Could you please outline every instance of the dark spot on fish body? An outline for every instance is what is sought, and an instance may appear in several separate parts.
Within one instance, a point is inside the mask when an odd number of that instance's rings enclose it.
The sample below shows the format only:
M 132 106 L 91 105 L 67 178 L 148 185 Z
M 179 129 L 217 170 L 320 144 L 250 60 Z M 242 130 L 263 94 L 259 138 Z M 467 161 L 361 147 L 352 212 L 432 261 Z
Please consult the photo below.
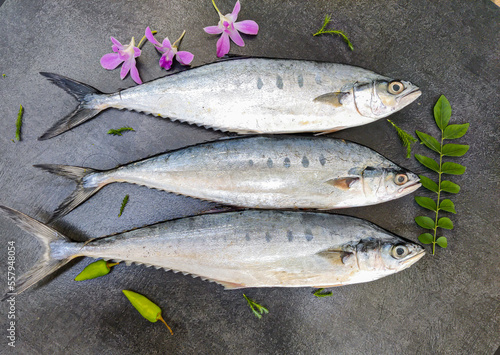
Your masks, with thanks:
M 310 229 L 306 229 L 305 232 L 305 237 L 308 242 L 312 241 L 313 239 L 313 235 L 311 230 Z
M 271 237 L 269 232 L 266 232 L 265 238 L 266 240 L 266 242 L 270 242 L 271 241 Z
M 245 236 L 245 240 L 248 241 L 250 241 L 250 236 L 248 232 Z
M 283 80 L 281 76 L 279 75 L 277 75 L 276 84 L 276 85 L 279 89 L 283 89 Z
M 306 156 L 303 156 L 302 161 L 302 166 L 306 168 L 309 166 L 309 161 Z
M 297 78 L 299 87 L 302 88 L 304 84 L 304 82 L 302 74 L 299 74 Z
M 288 241 L 291 242 L 293 241 L 293 235 L 292 231 L 288 230 L 290 231 L 287 231 L 287 233 Z
M 319 161 L 322 166 L 324 166 L 326 163 L 326 159 L 323 155 L 322 153 L 319 158 Z
M 257 81 L 257 88 L 260 90 L 263 86 L 263 82 L 260 77 L 259 77 Z
M 270 168 L 274 167 L 273 166 L 273 162 L 271 158 L 268 158 L 267 162 L 267 166 Z
M 284 163 L 283 164 L 285 168 L 290 168 L 291 164 L 290 160 L 288 157 L 284 159 Z
M 248 162 L 249 166 L 253 166 L 254 164 L 253 160 L 250 159 Z

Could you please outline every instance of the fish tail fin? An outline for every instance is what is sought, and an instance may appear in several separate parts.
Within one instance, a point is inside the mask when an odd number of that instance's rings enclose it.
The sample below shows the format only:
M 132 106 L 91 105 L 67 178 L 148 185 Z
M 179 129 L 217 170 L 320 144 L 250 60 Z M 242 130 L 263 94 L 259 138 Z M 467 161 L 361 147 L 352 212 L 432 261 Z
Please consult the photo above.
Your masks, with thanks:
M 61 267 L 67 263 L 73 258 L 77 256 L 76 254 L 71 254 L 60 248 L 61 244 L 71 242 L 69 238 L 44 224 L 16 210 L 0 205 L 0 214 L 11 219 L 18 227 L 34 236 L 42 244 L 43 254 L 34 266 L 17 280 L 15 289 L 9 289 L 9 292 L 3 297 L 2 301 L 14 295 L 18 295 Z M 59 242 L 56 244 L 52 243 Z M 61 252 L 56 251 L 61 250 Z
M 40 72 L 40 74 L 48 78 L 51 82 L 60 87 L 73 96 L 79 101 L 79 104 L 74 111 L 58 121 L 49 129 L 44 134 L 37 139 L 40 140 L 44 140 L 52 138 L 92 118 L 107 107 L 101 104 L 99 107 L 93 106 L 92 102 L 96 95 L 104 95 L 98 90 L 86 84 L 77 81 L 54 73 Z
M 88 176 L 95 173 L 99 173 L 101 171 L 83 167 L 49 164 L 33 165 L 35 167 L 63 177 L 68 178 L 77 182 L 77 187 L 59 206 L 54 212 L 47 223 L 51 223 L 57 219 L 67 214 L 84 202 L 97 192 L 110 181 L 99 181 L 96 179 L 91 181 L 84 179 Z

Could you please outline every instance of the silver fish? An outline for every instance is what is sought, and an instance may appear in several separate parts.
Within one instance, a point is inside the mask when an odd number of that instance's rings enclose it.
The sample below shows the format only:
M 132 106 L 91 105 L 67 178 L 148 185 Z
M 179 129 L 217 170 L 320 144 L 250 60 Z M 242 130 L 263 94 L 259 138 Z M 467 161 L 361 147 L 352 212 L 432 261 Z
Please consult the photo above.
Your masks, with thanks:
M 76 243 L 55 230 L 19 212 L 0 205 L 0 212 L 14 221 L 19 227 L 38 238 L 44 249 L 43 255 L 36 265 L 18 280 L 16 292 L 20 293 L 74 258 L 82 256 L 140 264 L 187 274 L 218 283 L 229 289 L 253 287 L 332 287 L 371 281 L 396 273 L 409 267 L 426 254 L 422 247 L 386 231 L 367 221 L 347 216 L 305 212 L 247 210 L 247 211 L 202 215 L 169 221 L 98 239 L 85 243 Z
M 66 214 L 90 197 L 105 185 L 116 182 L 128 182 L 175 193 L 235 206 L 254 208 L 285 209 L 289 208 L 332 209 L 371 205 L 405 196 L 420 187 L 418 176 L 388 160 L 371 149 L 356 143 L 325 137 L 269 136 L 256 136 L 225 139 L 184 148 L 132 163 L 106 171 L 99 171 L 88 168 L 45 164 L 34 166 L 77 181 L 77 188 L 54 212 L 51 221 Z
M 358 67 L 341 64 L 294 60 L 247 58 L 217 62 L 176 73 L 112 94 L 103 94 L 93 87 L 53 73 L 41 73 L 80 101 L 77 109 L 59 121 L 38 139 L 43 140 L 56 136 L 90 119 L 106 108 L 128 109 L 223 131 L 230 131 L 242 134 L 255 133 L 263 134 L 309 132 L 330 132 L 374 122 L 403 108 L 419 97 L 421 93 L 418 87 L 407 81 L 392 79 Z

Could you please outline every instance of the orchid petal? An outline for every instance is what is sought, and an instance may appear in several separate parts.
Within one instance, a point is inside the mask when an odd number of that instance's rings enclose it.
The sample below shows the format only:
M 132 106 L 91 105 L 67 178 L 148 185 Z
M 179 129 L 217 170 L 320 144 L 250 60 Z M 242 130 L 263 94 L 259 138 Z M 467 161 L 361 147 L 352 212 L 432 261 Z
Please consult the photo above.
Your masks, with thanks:
M 123 45 L 117 40 L 113 37 L 110 37 L 112 42 L 119 50 L 124 49 L 124 45 Z
M 223 28 L 222 30 L 219 26 L 207 26 L 209 27 L 205 27 L 204 30 L 206 33 L 213 34 L 219 34 L 223 32 Z
M 131 78 L 138 84 L 142 84 L 142 81 L 139 75 L 138 69 L 137 69 L 135 61 L 134 60 L 134 64 L 131 66 L 130 71 Z
M 121 68 L 120 77 L 123 80 L 126 76 L 130 70 L 133 64 L 135 67 L 135 60 L 132 58 L 127 59 L 129 60 L 124 61 L 124 62 Z
M 113 45 L 112 48 L 113 52 L 119 52 L 120 50 L 121 49 L 117 47 L 119 46 Z
M 241 47 L 243 47 L 245 44 L 241 36 L 237 30 L 236 30 L 229 32 L 229 35 L 232 41 L 237 45 Z
M 186 51 L 178 51 L 176 54 L 176 58 L 179 63 L 183 65 L 189 65 L 192 61 L 194 57 L 195 56 L 191 53 Z
M 149 41 L 155 45 L 160 46 L 162 45 L 156 40 L 156 39 L 152 33 L 152 32 L 149 26 L 146 28 L 145 35 L 148 40 Z
M 141 51 L 138 47 L 134 47 L 134 57 L 139 57 L 141 55 Z
M 109 70 L 112 70 L 118 67 L 123 61 L 118 53 L 110 53 L 103 56 L 100 61 L 102 67 Z
M 229 37 L 227 33 L 223 33 L 217 42 L 217 57 L 222 57 L 228 53 L 230 48 L 230 44 Z
M 237 20 L 238 14 L 240 10 L 241 6 L 239 0 L 238 0 L 235 5 L 231 14 L 230 14 L 232 18 L 233 22 Z
M 255 35 L 258 33 L 259 27 L 257 23 L 255 21 L 251 20 L 245 20 L 243 21 L 234 23 L 234 27 L 239 31 L 246 34 Z
M 164 69 L 168 70 L 171 68 L 173 61 L 173 57 L 168 55 L 170 54 L 169 52 L 165 52 L 161 57 L 159 63 L 160 67 L 164 68 Z
M 162 50 L 164 51 L 171 50 L 172 48 L 171 42 L 169 41 L 168 37 L 164 39 L 162 43 Z

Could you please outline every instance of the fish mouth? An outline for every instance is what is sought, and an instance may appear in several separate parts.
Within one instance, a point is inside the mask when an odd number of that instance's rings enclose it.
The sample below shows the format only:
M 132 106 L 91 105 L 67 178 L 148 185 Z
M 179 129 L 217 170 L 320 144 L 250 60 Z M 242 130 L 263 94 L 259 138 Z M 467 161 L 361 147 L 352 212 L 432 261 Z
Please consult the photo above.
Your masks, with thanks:
M 413 192 L 417 190 L 422 184 L 418 181 L 415 181 L 408 184 L 404 187 L 400 188 L 398 191 L 398 193 L 402 194 L 406 194 L 405 195 Z
M 426 253 L 425 249 L 421 248 L 422 249 L 415 253 L 417 254 L 415 254 L 408 258 L 403 261 L 401 261 L 401 263 L 405 268 L 415 263 L 423 257 Z
M 414 101 L 419 97 L 420 97 L 422 93 L 420 89 L 417 87 L 415 87 L 403 95 L 399 98 L 398 102 L 404 107 L 408 105 Z

